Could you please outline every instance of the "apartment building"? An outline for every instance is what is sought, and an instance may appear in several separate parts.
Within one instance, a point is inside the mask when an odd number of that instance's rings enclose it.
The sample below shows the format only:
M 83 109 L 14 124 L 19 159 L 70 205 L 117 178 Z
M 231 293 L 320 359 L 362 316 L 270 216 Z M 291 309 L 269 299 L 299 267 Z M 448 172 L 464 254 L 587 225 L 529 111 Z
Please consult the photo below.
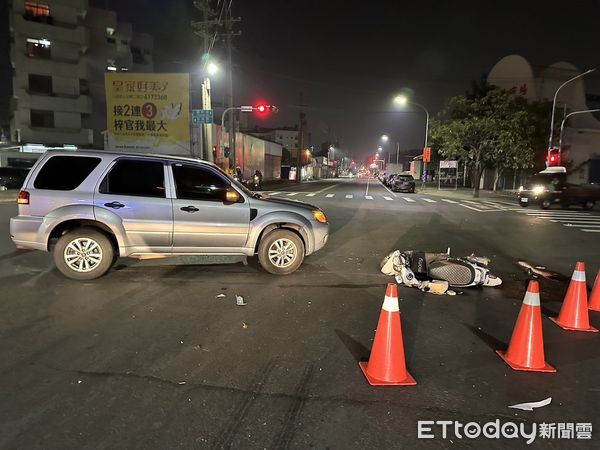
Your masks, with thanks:
M 148 35 L 134 33 L 130 24 L 120 23 L 114 12 L 90 7 L 87 0 L 46 0 L 39 2 L 20 0 L 12 0 L 8 8 L 11 42 L 10 56 L 12 68 L 11 141 L 18 143 L 32 143 L 50 145 L 68 145 L 103 148 L 103 132 L 106 128 L 106 112 L 104 88 L 104 74 L 108 71 L 130 71 L 153 72 L 152 49 L 152 38 Z

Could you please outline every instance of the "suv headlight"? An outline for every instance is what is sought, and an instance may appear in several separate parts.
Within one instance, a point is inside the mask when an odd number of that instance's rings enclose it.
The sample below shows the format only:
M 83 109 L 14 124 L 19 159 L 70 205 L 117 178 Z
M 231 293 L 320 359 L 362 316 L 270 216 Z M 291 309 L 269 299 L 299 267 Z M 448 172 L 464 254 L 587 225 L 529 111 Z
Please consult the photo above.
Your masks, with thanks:
M 314 219 L 318 222 L 323 223 L 327 223 L 327 219 L 326 216 L 323 211 L 319 210 L 312 210 L 312 212 Z
M 539 195 L 543 193 L 544 191 L 544 187 L 540 185 L 536 185 L 538 186 L 534 186 L 532 190 L 535 195 Z

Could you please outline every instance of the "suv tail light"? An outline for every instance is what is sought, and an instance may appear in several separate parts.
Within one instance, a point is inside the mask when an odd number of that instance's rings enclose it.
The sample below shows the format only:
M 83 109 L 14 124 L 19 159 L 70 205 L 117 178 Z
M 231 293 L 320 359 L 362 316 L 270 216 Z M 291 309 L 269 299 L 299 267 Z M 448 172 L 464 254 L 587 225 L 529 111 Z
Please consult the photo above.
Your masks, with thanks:
M 20 192 L 17 199 L 17 203 L 20 205 L 29 205 L 30 201 L 30 196 L 29 192 L 25 191 L 20 191 Z

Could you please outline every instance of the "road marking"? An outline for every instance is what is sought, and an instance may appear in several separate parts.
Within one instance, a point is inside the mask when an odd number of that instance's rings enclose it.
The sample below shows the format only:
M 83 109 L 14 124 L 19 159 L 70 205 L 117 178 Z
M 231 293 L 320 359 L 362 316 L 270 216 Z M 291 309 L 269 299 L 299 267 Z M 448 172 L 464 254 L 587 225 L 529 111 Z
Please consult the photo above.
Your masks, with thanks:
M 327 193 L 326 198 L 331 198 L 335 196 L 335 194 L 328 194 Z
M 596 219 L 591 218 L 587 219 L 581 218 L 582 219 L 579 218 L 575 219 L 550 219 L 550 222 L 559 223 L 592 223 L 590 224 L 596 223 L 600 223 L 600 218 Z
M 580 224 L 574 224 L 568 223 L 570 224 L 564 224 L 563 226 L 567 227 L 582 228 L 600 228 L 600 224 L 598 225 Z
M 495 201 L 498 203 L 509 206 L 513 207 L 517 205 L 518 203 L 516 201 L 512 203 L 498 200 L 499 201 Z
M 411 198 L 406 197 L 402 197 L 405 201 L 410 202 L 415 202 L 415 200 Z
M 531 211 L 521 210 L 524 214 L 533 215 L 591 215 L 591 213 L 582 211 Z
M 384 199 L 388 201 L 392 201 L 394 200 L 390 197 L 386 196 L 384 196 Z
M 274 195 L 278 195 L 282 193 L 281 191 L 277 191 L 269 193 L 269 195 L 274 196 Z
M 391 194 L 395 197 L 397 197 L 397 195 L 386 186 L 380 181 L 379 181 L 381 185 L 382 186 Z
M 294 196 L 298 194 L 297 192 L 291 192 L 293 193 L 289 193 L 286 195 L 290 196 Z
M 463 207 L 479 212 L 485 212 L 482 210 L 468 205 L 462 204 L 464 203 L 459 203 L 459 206 Z
M 373 197 L 369 195 L 367 195 L 366 194 L 365 199 L 369 200 L 373 200 Z
M 422 198 L 423 201 L 430 203 L 436 203 L 436 201 L 428 198 Z
M 352 199 L 353 197 L 353 195 L 352 194 L 348 194 L 344 197 L 347 199 Z
M 469 200 L 464 200 L 464 202 L 478 206 L 482 204 L 479 202 L 477 202 Z
M 452 204 L 457 204 L 458 202 L 452 200 L 446 199 L 442 199 L 442 201 Z
M 342 183 L 336 183 L 331 186 L 325 188 L 315 192 L 315 194 L 319 194 L 335 187 L 341 184 Z
M 581 231 L 587 232 L 591 232 L 596 233 L 600 232 L 600 229 L 582 229 Z
M 312 197 L 316 195 L 316 193 L 312 193 L 305 195 L 308 197 Z
M 370 175 L 369 175 L 367 180 L 367 184 L 366 189 L 365 196 L 368 197 L 369 191 Z

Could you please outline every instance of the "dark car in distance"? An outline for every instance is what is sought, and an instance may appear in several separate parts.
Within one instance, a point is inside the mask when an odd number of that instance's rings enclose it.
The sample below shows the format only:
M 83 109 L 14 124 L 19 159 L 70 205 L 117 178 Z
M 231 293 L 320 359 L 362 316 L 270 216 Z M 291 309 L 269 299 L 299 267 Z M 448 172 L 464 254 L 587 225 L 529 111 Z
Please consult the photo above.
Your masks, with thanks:
M 391 189 L 395 192 L 402 191 L 413 193 L 415 192 L 415 181 L 412 175 L 408 174 L 397 174 L 392 181 L 390 185 Z

